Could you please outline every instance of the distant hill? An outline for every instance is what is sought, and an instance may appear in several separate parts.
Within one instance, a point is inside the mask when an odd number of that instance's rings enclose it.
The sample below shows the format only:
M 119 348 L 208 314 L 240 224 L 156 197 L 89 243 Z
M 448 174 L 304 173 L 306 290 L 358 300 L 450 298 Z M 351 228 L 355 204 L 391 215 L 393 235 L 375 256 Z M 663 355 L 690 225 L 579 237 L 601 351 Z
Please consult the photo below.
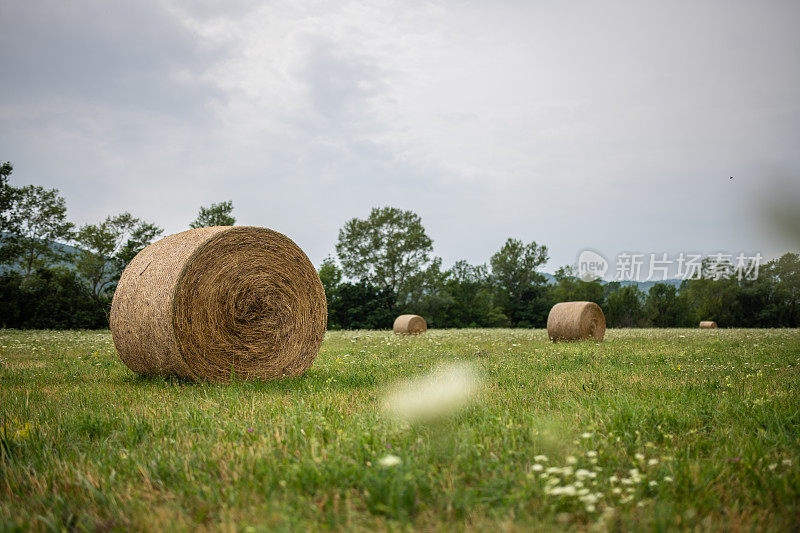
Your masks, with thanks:
M 70 254 L 75 254 L 81 250 L 69 245 L 57 242 L 50 242 L 50 247 L 60 252 Z M 13 265 L 0 265 L 0 276 L 8 271 L 21 270 Z M 73 267 L 73 263 L 66 261 L 57 262 L 55 266 L 64 266 L 69 268 Z
M 639 290 L 647 293 L 651 287 L 659 283 L 663 283 L 679 287 L 683 280 L 678 278 L 672 278 L 674 279 L 645 281 L 641 282 L 627 280 L 619 282 L 623 286 L 638 286 Z M 548 284 L 555 285 L 557 282 L 555 276 L 549 273 L 542 273 L 546 279 Z M 610 282 L 607 280 L 601 280 L 601 283 L 605 285 Z

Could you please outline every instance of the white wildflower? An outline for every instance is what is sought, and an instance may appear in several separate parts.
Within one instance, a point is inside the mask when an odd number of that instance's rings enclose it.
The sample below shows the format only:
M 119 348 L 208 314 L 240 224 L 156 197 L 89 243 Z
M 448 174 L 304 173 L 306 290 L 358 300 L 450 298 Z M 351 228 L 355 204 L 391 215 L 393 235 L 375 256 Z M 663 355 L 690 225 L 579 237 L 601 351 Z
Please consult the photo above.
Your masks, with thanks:
M 401 458 L 395 455 L 390 454 L 383 457 L 378 461 L 379 465 L 385 468 L 393 467 L 398 465 L 402 462 Z
M 386 411 L 408 422 L 429 421 L 442 418 L 454 413 L 468 404 L 478 392 L 481 382 L 478 373 L 472 365 L 461 363 L 442 366 L 435 369 L 429 374 L 397 384 L 390 389 L 385 396 L 383 406 Z

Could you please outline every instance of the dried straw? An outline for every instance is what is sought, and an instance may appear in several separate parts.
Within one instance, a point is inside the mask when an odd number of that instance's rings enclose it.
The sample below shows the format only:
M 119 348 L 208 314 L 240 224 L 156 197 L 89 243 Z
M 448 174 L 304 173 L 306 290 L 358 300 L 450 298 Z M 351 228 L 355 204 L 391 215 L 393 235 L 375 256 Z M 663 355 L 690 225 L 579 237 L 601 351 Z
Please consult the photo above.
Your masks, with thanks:
M 174 375 L 195 380 L 226 381 L 235 376 L 240 379 L 255 380 L 301 375 L 311 366 L 318 352 L 326 330 L 327 311 L 324 290 L 317 272 L 303 251 L 290 238 L 266 228 L 220 226 L 189 230 L 162 239 L 141 250 L 124 271 L 113 298 L 110 321 L 114 343 L 124 363 L 135 372 L 144 375 Z
M 699 328 L 702 329 L 714 329 L 718 327 L 716 322 L 714 321 L 701 321 L 699 324 Z
M 424 333 L 427 329 L 427 325 L 424 319 L 420 316 L 416 315 L 407 314 L 405 315 L 401 315 L 397 317 L 393 325 L 393 331 L 397 334 L 419 334 Z
M 602 309 L 594 302 L 562 302 L 554 305 L 551 309 L 548 317 L 547 326 L 548 335 L 553 342 L 563 340 L 570 341 L 588 339 L 592 338 L 598 341 L 603 341 L 606 328 L 606 322 Z

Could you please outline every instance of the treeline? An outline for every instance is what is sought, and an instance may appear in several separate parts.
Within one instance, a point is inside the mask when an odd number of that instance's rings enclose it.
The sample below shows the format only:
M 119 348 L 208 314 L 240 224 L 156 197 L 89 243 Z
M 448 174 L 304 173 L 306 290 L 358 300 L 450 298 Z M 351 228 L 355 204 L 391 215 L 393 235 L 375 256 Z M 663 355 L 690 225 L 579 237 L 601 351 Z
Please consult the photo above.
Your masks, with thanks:
M 680 286 L 658 282 L 645 294 L 637 286 L 579 280 L 568 266 L 560 268 L 551 282 L 540 272 L 549 259 L 547 246 L 508 239 L 484 266 L 460 261 L 444 270 L 441 259 L 433 255 L 433 244 L 416 213 L 388 207 L 374 209 L 366 219 L 351 218 L 339 232 L 335 257 L 329 257 L 318 267 L 328 301 L 328 325 L 330 329 L 387 329 L 399 313 L 421 314 L 432 328 L 488 327 L 544 327 L 550 307 L 560 301 L 594 301 L 603 307 L 609 327 L 695 327 L 700 320 L 715 320 L 721 327 L 800 327 L 800 256 L 791 252 L 762 266 L 757 279 L 738 279 L 731 265 L 705 260 L 700 279 L 685 280 Z M 57 190 L 31 185 L 16 188 L 8 184 L 13 166 L 8 162 L 0 164 L 0 269 L 0 327 L 27 328 L 107 328 L 108 312 L 114 289 L 125 266 L 142 249 L 163 234 L 163 229 L 128 213 L 113 215 L 100 222 L 77 227 L 68 220 L 66 203 Z M 234 224 L 231 201 L 203 207 L 189 228 Z
M 0 327 L 21 328 L 108 328 L 108 313 L 113 292 L 124 268 L 139 251 L 163 234 L 163 228 L 126 213 L 110 216 L 98 223 L 78 226 L 68 220 L 66 203 L 57 190 L 33 185 L 14 187 L 8 183 L 14 167 L 8 162 L 0 162 L 0 269 Z M 190 226 L 232 225 L 236 220 L 230 215 L 233 207 L 230 201 L 200 209 L 198 217 Z
M 678 286 L 668 283 L 656 283 L 645 293 L 635 285 L 624 285 L 618 282 L 584 281 L 575 276 L 570 267 L 560 267 L 551 283 L 538 271 L 548 260 L 547 246 L 508 239 L 491 258 L 488 265 L 472 265 L 460 260 L 450 269 L 443 270 L 441 259 L 432 256 L 433 247 L 418 216 L 411 212 L 390 208 L 374 209 L 366 220 L 352 219 L 340 230 L 336 249 L 338 258 L 328 257 L 318 269 L 328 297 L 329 329 L 388 329 L 397 315 L 409 312 L 423 316 L 431 327 L 448 328 L 481 327 L 544 327 L 552 304 L 563 301 L 593 301 L 603 308 L 609 327 L 696 327 L 700 320 L 714 320 L 722 327 L 800 327 L 800 256 L 792 252 L 761 266 L 757 279 L 739 279 L 732 264 L 708 258 L 703 262 L 699 278 L 685 280 Z

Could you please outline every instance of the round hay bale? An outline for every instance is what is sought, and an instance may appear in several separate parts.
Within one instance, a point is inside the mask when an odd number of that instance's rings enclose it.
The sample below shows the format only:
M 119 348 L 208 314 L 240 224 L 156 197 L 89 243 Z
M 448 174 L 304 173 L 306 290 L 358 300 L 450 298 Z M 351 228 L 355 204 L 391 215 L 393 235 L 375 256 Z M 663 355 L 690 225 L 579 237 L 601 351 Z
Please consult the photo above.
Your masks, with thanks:
M 592 302 L 564 302 L 556 304 L 552 307 L 548 316 L 547 327 L 549 338 L 554 342 L 562 340 L 571 341 L 577 340 L 592 339 L 599 341 L 603 340 L 606 327 L 605 317 L 600 306 Z
M 699 328 L 702 329 L 715 329 L 718 327 L 716 322 L 714 321 L 701 321 L 699 324 Z
M 301 375 L 310 367 L 319 351 L 326 329 L 327 310 L 324 290 L 317 272 L 308 258 L 292 240 L 273 230 L 257 227 L 218 226 L 190 230 L 166 237 L 146 247 L 132 260 L 123 273 L 113 297 L 110 320 L 113 341 L 124 363 L 134 372 L 144 375 L 173 375 L 189 379 L 221 382 L 232 379 L 258 380 Z
M 393 327 L 394 334 L 419 334 L 424 333 L 427 329 L 427 325 L 425 321 L 421 316 L 409 314 L 398 316 L 394 322 Z

